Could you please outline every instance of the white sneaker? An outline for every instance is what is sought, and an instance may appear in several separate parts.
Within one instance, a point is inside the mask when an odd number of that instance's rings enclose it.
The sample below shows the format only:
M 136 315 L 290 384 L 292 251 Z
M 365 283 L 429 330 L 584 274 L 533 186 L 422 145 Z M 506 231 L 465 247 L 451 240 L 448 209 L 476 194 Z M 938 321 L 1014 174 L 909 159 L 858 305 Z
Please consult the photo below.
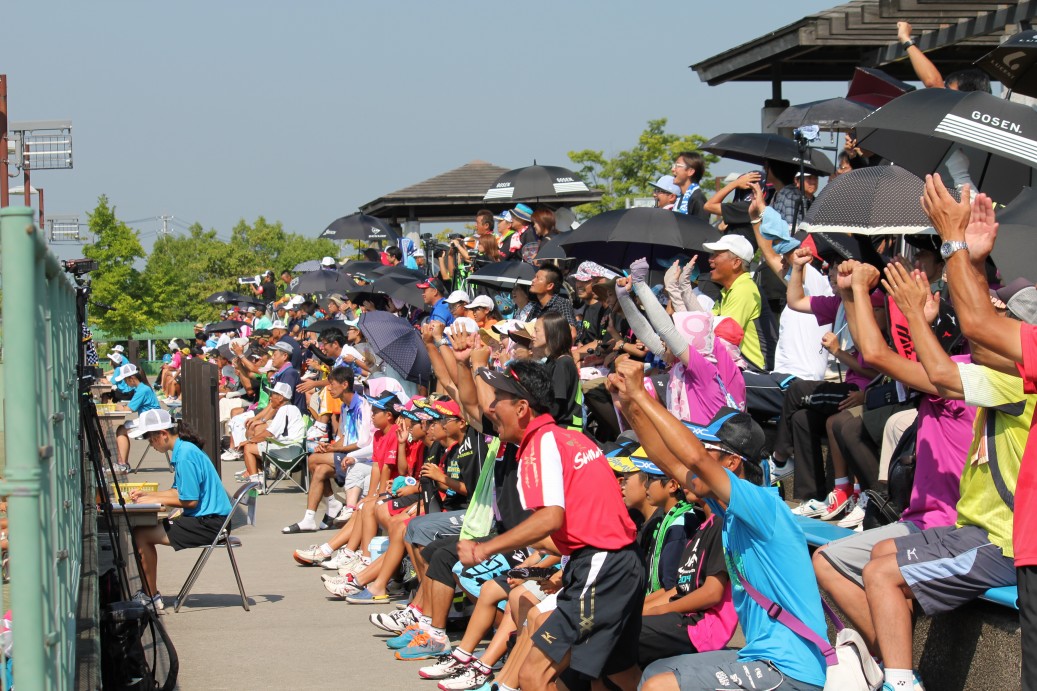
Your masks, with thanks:
M 221 453 L 221 460 L 226 461 L 235 461 L 240 460 L 244 457 L 241 451 L 235 450 L 229 450 Z
M 297 550 L 293 551 L 293 559 L 298 563 L 307 566 L 323 565 L 329 558 L 324 554 L 319 545 L 310 545 L 309 548 Z
M 359 593 L 363 588 L 357 585 L 353 580 L 351 574 L 346 576 L 322 577 L 322 583 L 326 590 L 333 595 L 343 598 Z
M 265 479 L 263 473 L 259 473 L 254 475 L 249 476 L 248 482 L 254 482 L 259 484 L 260 486 L 257 491 L 261 494 L 265 494 Z
M 798 507 L 792 509 L 792 513 L 796 515 L 814 518 L 824 515 L 827 511 L 827 504 L 817 499 L 804 500 Z
M 766 460 L 770 468 L 770 481 L 772 485 L 791 477 L 794 473 L 794 463 L 791 457 L 785 460 L 785 462 L 780 464 L 771 457 Z
M 489 688 L 488 682 L 493 679 L 493 673 L 485 674 L 480 671 L 473 665 L 469 664 L 457 673 L 449 678 L 445 679 L 438 684 L 438 688 L 444 691 L 467 690 L 471 690 L 485 688 Z
M 332 556 L 321 563 L 321 567 L 328 570 L 338 570 L 348 563 L 356 554 L 344 546 L 334 552 Z
M 468 666 L 468 663 L 463 663 L 459 661 L 451 654 L 445 654 L 440 656 L 435 664 L 419 668 L 418 673 L 419 677 L 424 679 L 435 680 L 447 679 L 454 676 L 459 673 Z
M 861 525 L 865 517 L 867 501 L 866 495 L 860 495 L 859 499 L 855 496 L 851 499 L 851 503 L 847 505 L 847 514 L 837 522 L 838 526 L 844 528 L 856 528 Z
M 376 613 L 369 616 L 369 620 L 371 624 L 385 631 L 399 635 L 408 626 L 417 622 L 417 620 L 410 609 Z
M 354 511 L 353 507 L 345 506 L 334 519 L 334 523 L 336 527 L 340 527 L 346 524 L 352 516 Z
M 338 569 L 338 574 L 343 576 L 349 574 L 356 575 L 362 572 L 370 563 L 370 559 L 359 554 L 355 554 L 353 559 L 345 565 Z

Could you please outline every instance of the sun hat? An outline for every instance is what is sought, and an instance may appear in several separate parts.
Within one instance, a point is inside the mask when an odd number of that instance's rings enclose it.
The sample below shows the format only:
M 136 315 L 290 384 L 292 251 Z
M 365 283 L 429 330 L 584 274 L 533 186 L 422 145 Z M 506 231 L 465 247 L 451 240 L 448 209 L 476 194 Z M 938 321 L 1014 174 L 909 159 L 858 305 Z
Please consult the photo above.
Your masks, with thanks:
M 278 351 L 286 353 L 290 355 L 294 353 L 294 350 L 290 344 L 286 342 L 280 341 L 273 344 L 269 347 L 268 351 Z
M 168 411 L 161 409 L 154 409 L 147 411 L 140 415 L 132 429 L 127 432 L 127 435 L 135 439 L 140 439 L 147 433 L 162 430 L 172 429 L 175 425 Z
M 532 222 L 533 209 L 527 205 L 521 203 L 511 210 L 511 215 L 513 219 L 517 219 L 527 224 Z
M 763 213 L 760 231 L 764 238 L 772 241 L 772 247 L 777 254 L 784 255 L 799 247 L 800 241 L 792 237 L 790 226 L 777 211 L 768 206 Z

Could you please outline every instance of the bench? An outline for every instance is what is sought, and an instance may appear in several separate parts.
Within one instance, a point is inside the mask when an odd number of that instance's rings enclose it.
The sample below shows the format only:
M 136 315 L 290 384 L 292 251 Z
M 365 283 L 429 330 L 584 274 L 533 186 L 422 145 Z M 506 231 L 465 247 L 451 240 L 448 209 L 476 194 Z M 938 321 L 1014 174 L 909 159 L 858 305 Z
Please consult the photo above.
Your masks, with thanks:
M 842 528 L 835 524 L 804 516 L 795 516 L 796 522 L 805 534 L 808 545 L 815 547 L 822 546 L 836 540 L 856 534 L 852 529 Z M 1013 609 L 1018 610 L 1018 593 L 1016 585 L 988 589 L 980 599 Z

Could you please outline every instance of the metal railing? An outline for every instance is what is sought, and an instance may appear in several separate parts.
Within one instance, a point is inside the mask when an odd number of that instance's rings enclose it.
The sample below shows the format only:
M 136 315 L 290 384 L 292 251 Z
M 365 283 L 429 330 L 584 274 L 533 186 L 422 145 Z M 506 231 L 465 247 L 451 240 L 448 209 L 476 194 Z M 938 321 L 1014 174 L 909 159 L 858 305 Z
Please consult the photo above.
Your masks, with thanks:
M 67 689 L 73 686 L 76 670 L 76 616 L 82 555 L 83 509 L 77 371 L 77 350 L 80 340 L 77 325 L 75 288 L 54 256 L 48 252 L 40 230 L 34 225 L 32 208 L 24 207 L 0 208 L 0 237 L 2 256 L 5 365 L 3 369 L 6 466 L 0 494 L 8 497 L 10 581 L 15 689 Z

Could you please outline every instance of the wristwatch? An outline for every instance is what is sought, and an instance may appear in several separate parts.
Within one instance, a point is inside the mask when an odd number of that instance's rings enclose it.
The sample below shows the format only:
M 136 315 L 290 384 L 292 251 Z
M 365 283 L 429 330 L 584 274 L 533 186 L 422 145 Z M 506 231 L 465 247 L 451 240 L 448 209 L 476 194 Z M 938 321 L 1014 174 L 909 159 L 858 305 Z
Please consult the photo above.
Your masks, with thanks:
M 967 250 L 968 246 L 966 242 L 960 241 L 949 241 L 943 243 L 940 249 L 940 253 L 944 260 L 948 260 L 954 253 L 960 250 Z
M 912 46 L 916 45 L 915 41 L 911 37 L 905 41 L 901 43 L 901 47 L 905 52 Z

